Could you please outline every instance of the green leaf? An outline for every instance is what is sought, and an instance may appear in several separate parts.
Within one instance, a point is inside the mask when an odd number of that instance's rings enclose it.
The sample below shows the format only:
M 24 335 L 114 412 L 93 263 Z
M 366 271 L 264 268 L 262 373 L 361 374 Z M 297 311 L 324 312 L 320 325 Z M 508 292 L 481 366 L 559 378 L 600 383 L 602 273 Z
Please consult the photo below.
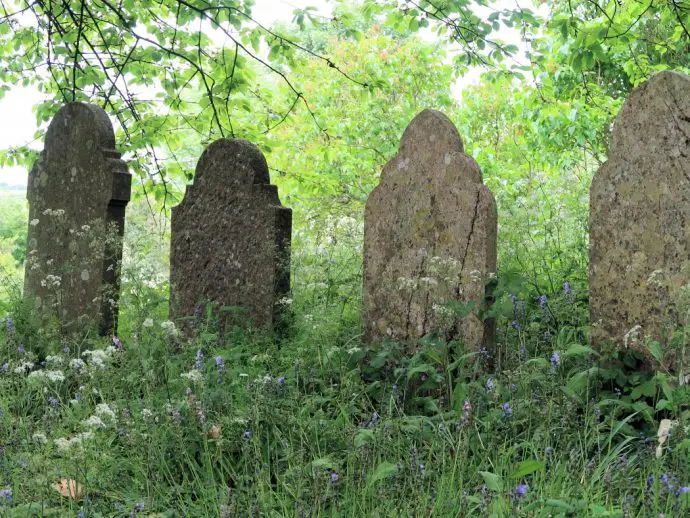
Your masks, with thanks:
M 531 474 L 544 468 L 545 464 L 544 462 L 539 460 L 534 459 L 531 459 L 521 462 L 517 469 L 513 474 L 512 472 L 511 478 L 522 478 Z
M 390 462 L 382 461 L 376 468 L 370 478 L 370 483 L 374 483 L 384 479 L 392 476 L 398 473 L 398 465 Z
M 359 429 L 354 438 L 354 443 L 355 447 L 359 448 L 368 444 L 374 441 L 374 435 L 373 430 L 365 429 Z
M 595 350 L 588 346 L 578 344 L 574 344 L 569 347 L 561 356 L 567 358 L 572 357 L 586 355 L 590 354 L 598 356 L 598 354 Z
M 661 345 L 658 341 L 651 341 L 647 346 L 648 350 L 657 361 L 662 362 L 663 358 L 663 353 Z
M 494 491 L 499 492 L 503 491 L 503 483 L 501 477 L 493 473 L 485 471 L 479 471 L 479 473 L 482 477 L 487 488 Z

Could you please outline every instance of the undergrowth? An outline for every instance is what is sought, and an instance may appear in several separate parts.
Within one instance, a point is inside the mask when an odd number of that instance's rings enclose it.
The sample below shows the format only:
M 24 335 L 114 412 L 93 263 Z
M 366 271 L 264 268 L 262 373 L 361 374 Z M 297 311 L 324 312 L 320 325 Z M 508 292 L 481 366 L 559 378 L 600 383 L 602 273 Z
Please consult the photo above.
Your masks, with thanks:
M 123 288 L 122 336 L 105 339 L 90 335 L 65 339 L 49 326 L 37 326 L 16 293 L 8 304 L 0 337 L 0 516 L 591 516 L 681 516 L 688 512 L 690 424 L 687 411 L 688 389 L 667 372 L 637 372 L 634 353 L 601 356 L 587 345 L 586 297 L 566 280 L 553 294 L 534 293 L 516 280 L 500 280 L 493 312 L 498 321 L 498 347 L 494 350 L 469 351 L 461 344 L 429 335 L 412 344 L 386 343 L 369 346 L 362 343 L 359 305 L 361 274 L 354 259 L 360 251 L 346 243 L 319 254 L 294 254 L 294 298 L 285 300 L 289 323 L 281 339 L 261 331 L 233 329 L 221 334 L 213 313 L 203 311 L 193 323 L 193 336 L 185 338 L 165 316 L 165 299 L 160 288 L 133 275 Z M 661 443 L 657 435 L 662 418 L 671 421 L 670 435 Z

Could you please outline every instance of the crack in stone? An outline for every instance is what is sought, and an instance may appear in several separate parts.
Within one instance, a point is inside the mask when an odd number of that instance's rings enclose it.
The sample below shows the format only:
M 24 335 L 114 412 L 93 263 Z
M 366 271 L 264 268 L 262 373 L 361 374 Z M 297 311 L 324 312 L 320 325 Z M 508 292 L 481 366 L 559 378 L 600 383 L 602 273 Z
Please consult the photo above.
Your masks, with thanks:
M 478 211 L 480 202 L 481 192 L 481 186 L 479 186 L 477 191 L 477 195 L 475 203 L 474 213 L 471 222 L 470 231 L 467 239 L 467 243 L 463 257 L 461 261 L 461 269 L 460 267 L 461 279 L 465 268 L 465 264 L 469 250 L 472 238 L 474 233 L 476 221 L 478 217 Z M 460 296 L 461 282 L 459 282 L 457 290 L 457 295 L 459 299 Z
M 666 88 L 667 92 L 675 105 L 677 107 L 677 111 L 681 113 L 682 115 L 681 119 L 686 122 L 690 121 L 690 116 L 686 115 L 682 109 L 678 100 L 674 95 L 670 88 Z M 685 136 L 690 141 L 690 135 L 683 128 L 677 118 L 674 111 L 665 99 L 664 102 L 669 110 L 677 127 Z

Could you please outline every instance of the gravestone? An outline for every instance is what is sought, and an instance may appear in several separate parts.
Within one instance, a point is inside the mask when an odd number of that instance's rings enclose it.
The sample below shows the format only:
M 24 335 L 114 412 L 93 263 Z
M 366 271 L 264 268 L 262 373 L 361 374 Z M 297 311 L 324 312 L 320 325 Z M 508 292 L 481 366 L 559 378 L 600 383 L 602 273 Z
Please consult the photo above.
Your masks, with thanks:
M 589 267 L 590 299 L 589 303 L 592 344 L 598 347 L 608 343 L 637 350 L 645 354 L 644 339 L 648 336 L 664 345 L 668 343 L 676 315 L 672 301 L 678 294 L 678 289 L 690 281 L 690 76 L 674 72 L 661 72 L 633 90 L 621 109 L 614 126 L 608 160 L 595 175 L 590 188 L 590 224 Z M 674 363 L 670 351 L 665 351 L 664 364 Z
M 379 184 L 370 195 L 365 209 L 364 250 L 364 310 L 365 340 L 369 343 L 380 342 L 384 339 L 409 340 L 433 332 L 460 339 L 472 350 L 492 349 L 494 344 L 494 324 L 492 320 L 481 321 L 479 310 L 491 297 L 489 286 L 496 269 L 497 210 L 493 194 L 483 185 L 480 168 L 474 160 L 463 152 L 463 143 L 453 123 L 441 112 L 426 109 L 413 120 L 404 132 L 398 154 L 384 167 Z
M 61 107 L 47 129 L 44 149 L 29 174 L 27 193 L 30 208 L 25 275 L 25 295 L 45 317 L 55 316 L 63 331 L 69 332 L 95 325 L 103 336 L 116 331 L 119 290 L 119 268 L 122 257 L 122 239 L 124 231 L 125 208 L 130 198 L 131 176 L 116 147 L 113 127 L 106 113 L 98 106 L 76 102 Z
M 171 276 L 171 315 L 176 318 L 192 316 L 208 303 L 215 304 L 218 309 L 237 307 L 245 310 L 248 322 L 243 322 L 229 311 L 222 316 L 225 323 L 271 328 L 277 324 L 281 303 L 289 292 L 289 249 L 291 241 L 292 211 L 281 205 L 276 186 L 271 185 L 267 163 L 261 151 L 252 143 L 237 139 L 221 139 L 210 145 L 203 153 L 197 165 L 193 185 L 187 187 L 183 201 L 172 209 Z

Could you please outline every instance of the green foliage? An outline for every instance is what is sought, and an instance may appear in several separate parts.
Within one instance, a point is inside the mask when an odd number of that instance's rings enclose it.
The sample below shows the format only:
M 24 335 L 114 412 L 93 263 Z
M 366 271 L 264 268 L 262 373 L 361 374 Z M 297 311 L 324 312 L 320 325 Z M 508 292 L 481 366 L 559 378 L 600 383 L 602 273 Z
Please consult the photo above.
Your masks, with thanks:
M 690 402 L 689 386 L 670 371 L 641 371 L 639 352 L 591 349 L 588 345 L 587 231 L 588 191 L 591 176 L 606 158 L 611 123 L 629 90 L 658 69 L 689 71 L 688 2 L 619 2 L 615 0 L 557 0 L 544 21 L 524 7 L 504 9 L 486 1 L 336 2 L 332 19 L 324 20 L 308 8 L 296 10 L 293 24 L 268 29 L 251 20 L 252 1 L 71 2 L 22 3 L 0 14 L 0 96 L 11 84 L 33 84 L 48 97 L 35 111 L 42 128 L 66 99 L 97 102 L 118 119 L 118 142 L 137 177 L 133 201 L 128 208 L 119 339 L 61 337 L 56 320 L 40 325 L 21 295 L 21 272 L 28 223 L 23 199 L 0 197 L 0 413 L 0 515 L 127 516 L 141 512 L 164 516 L 305 515 L 570 516 L 682 516 L 688 513 Z M 426 107 L 442 109 L 452 117 L 496 198 L 499 210 L 499 271 L 489 316 L 497 320 L 497 350 L 467 351 L 463 343 L 431 335 L 411 343 L 363 344 L 361 339 L 362 207 L 383 166 L 396 153 L 402 131 L 417 112 Z M 286 304 L 286 334 L 280 338 L 256 331 L 220 330 L 211 314 L 190 321 L 196 332 L 188 341 L 167 320 L 168 208 L 179 200 L 203 147 L 221 135 L 252 139 L 266 154 L 284 203 L 293 208 L 292 293 Z M 683 358 L 690 324 L 688 290 L 680 293 L 672 350 Z M 530 66 L 517 64 L 517 48 L 499 41 L 496 32 L 504 25 L 521 29 Z M 451 95 L 454 80 L 477 63 L 486 67 L 478 85 L 464 85 L 458 102 Z M 36 152 L 23 147 L 0 152 L 0 165 L 30 164 Z M 52 485 L 59 479 L 78 481 L 80 497 L 61 496 Z M 675 423 L 665 443 L 656 438 L 663 419 Z M 668 351 L 652 341 L 648 352 L 660 362 Z M 440 36 L 434 44 L 423 41 L 430 29 Z

